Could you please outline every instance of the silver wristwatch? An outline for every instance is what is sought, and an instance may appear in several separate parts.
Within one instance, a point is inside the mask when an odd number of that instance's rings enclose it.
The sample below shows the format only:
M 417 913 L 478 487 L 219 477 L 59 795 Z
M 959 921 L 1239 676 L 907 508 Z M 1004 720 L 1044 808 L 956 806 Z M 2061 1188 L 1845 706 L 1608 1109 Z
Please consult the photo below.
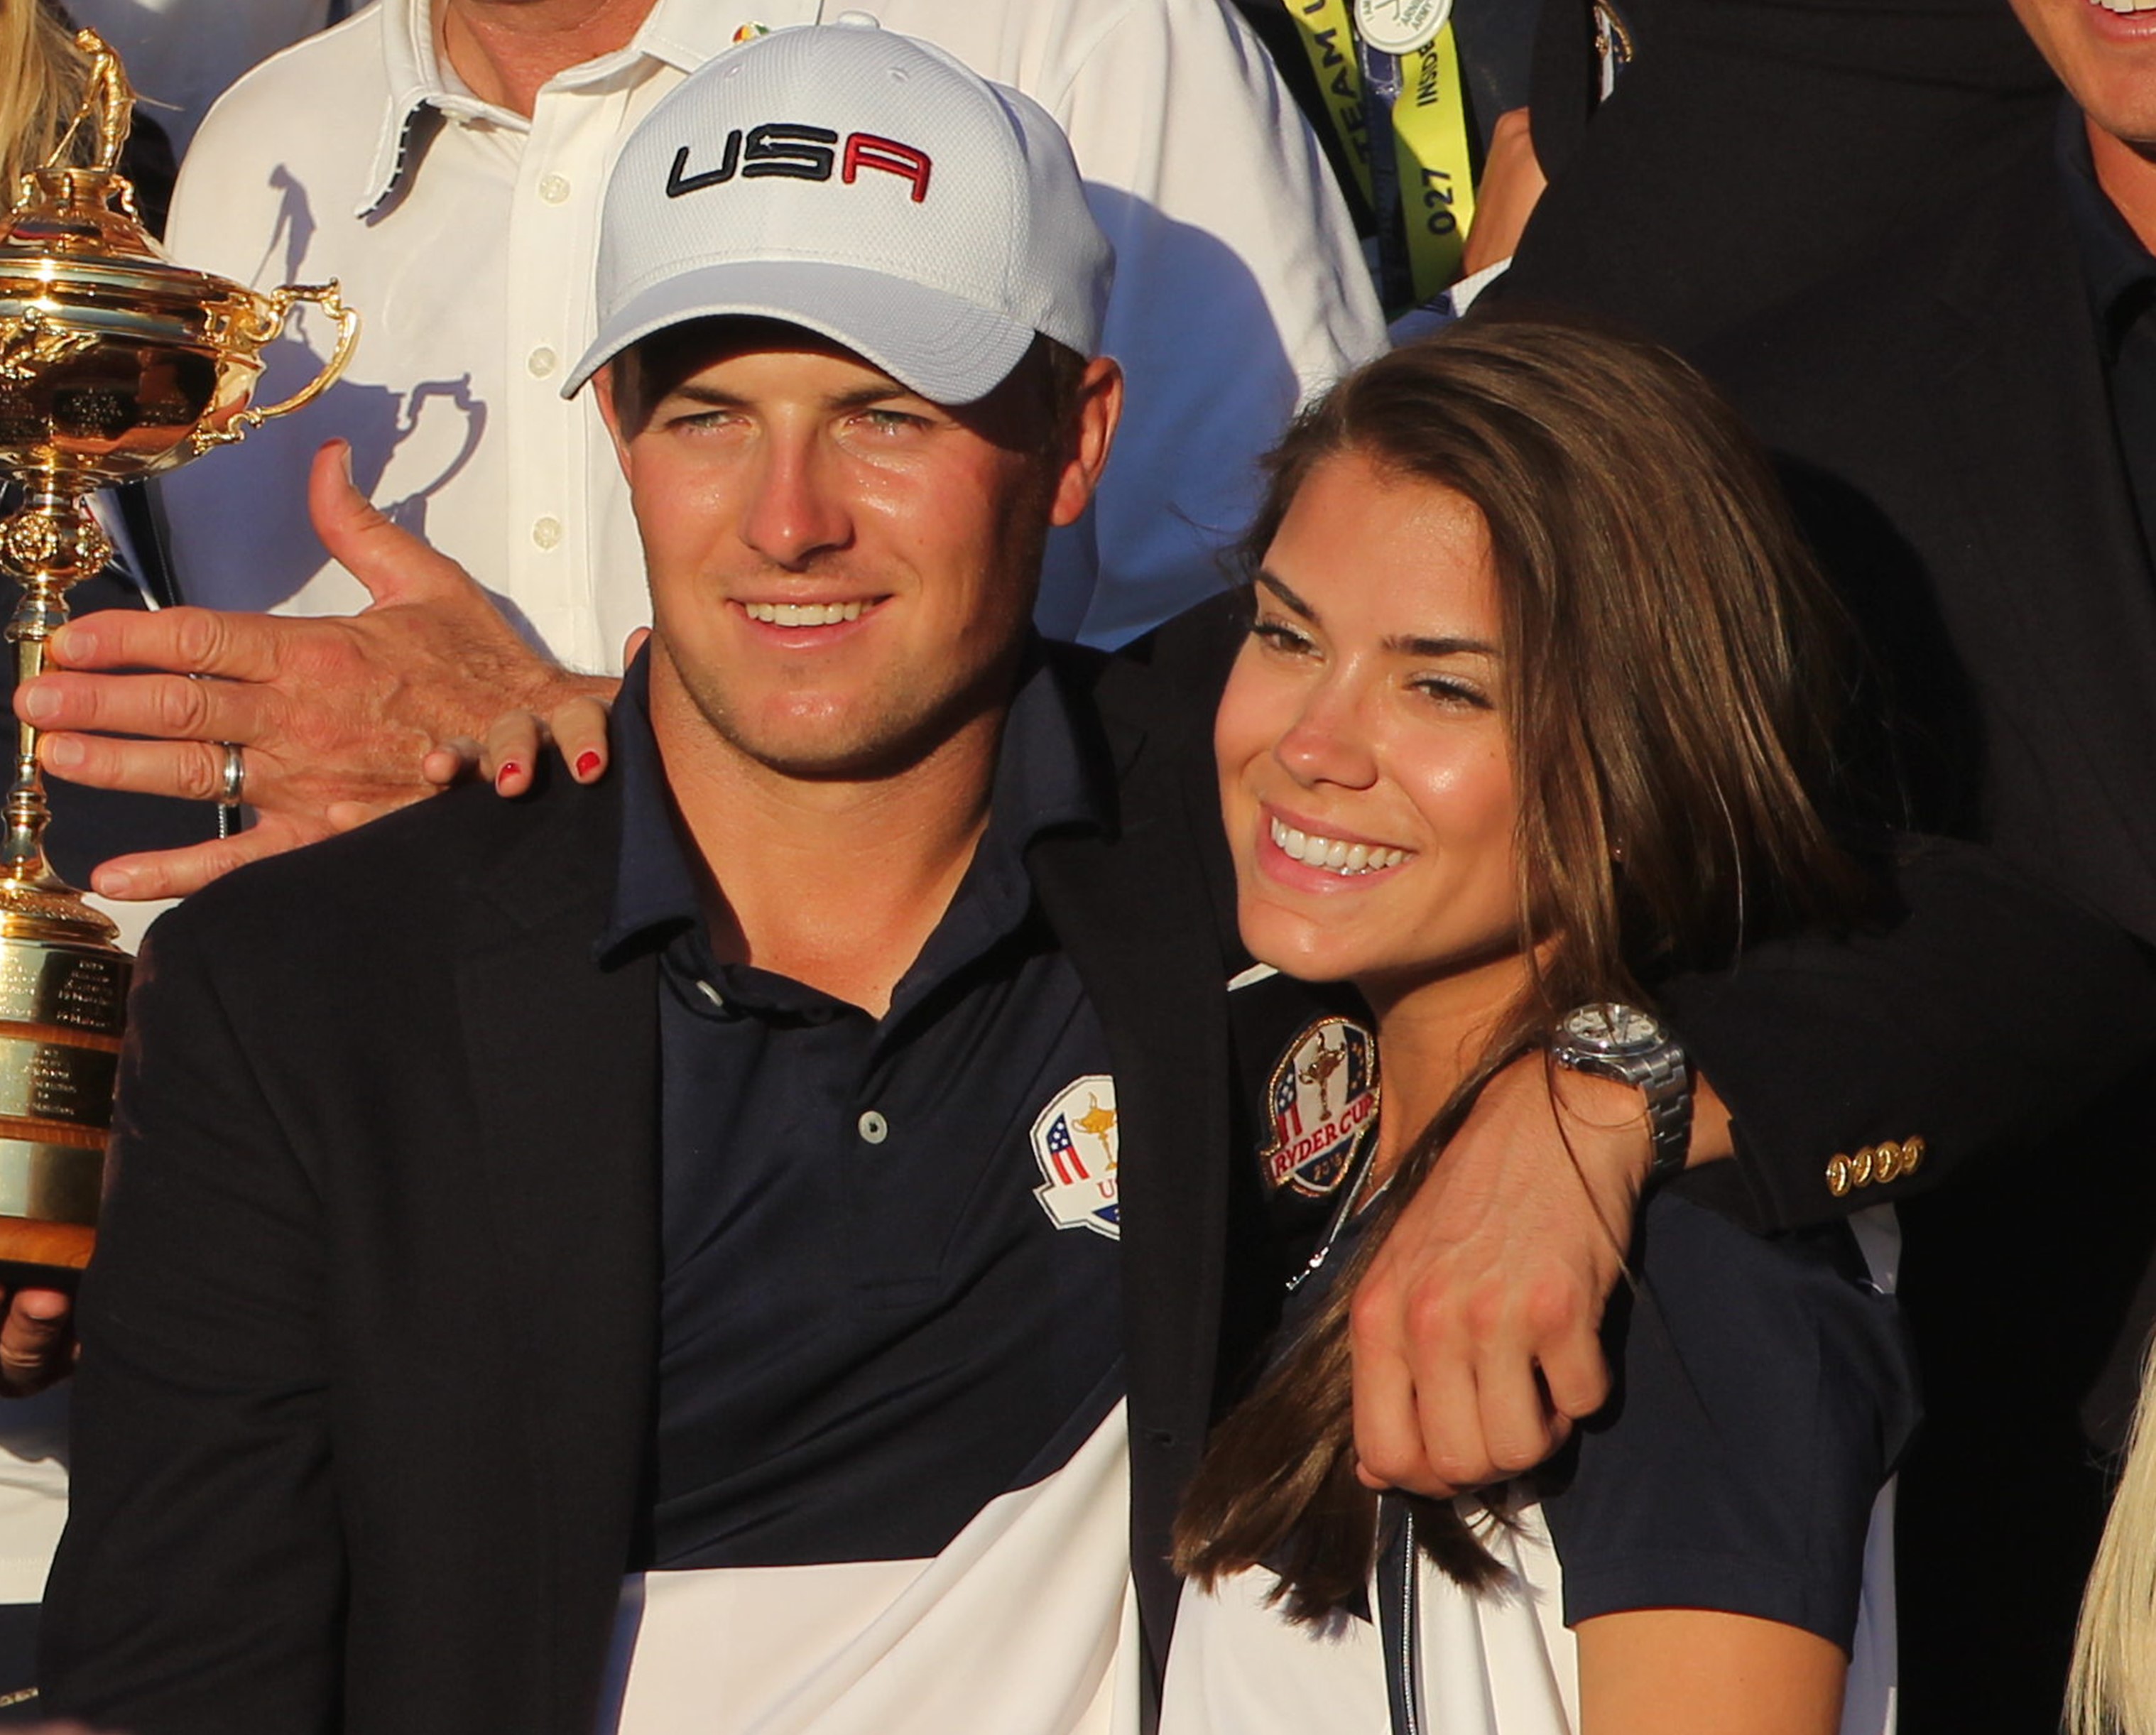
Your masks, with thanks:
M 1620 1003 L 1604 1002 L 1577 1007 L 1559 1019 L 1551 1040 L 1551 1058 L 1570 1070 L 1638 1086 L 1645 1096 L 1653 1150 L 1646 1184 L 1650 1188 L 1684 1168 L 1688 1153 L 1693 1105 L 1691 1074 L 1682 1045 L 1650 1014 Z

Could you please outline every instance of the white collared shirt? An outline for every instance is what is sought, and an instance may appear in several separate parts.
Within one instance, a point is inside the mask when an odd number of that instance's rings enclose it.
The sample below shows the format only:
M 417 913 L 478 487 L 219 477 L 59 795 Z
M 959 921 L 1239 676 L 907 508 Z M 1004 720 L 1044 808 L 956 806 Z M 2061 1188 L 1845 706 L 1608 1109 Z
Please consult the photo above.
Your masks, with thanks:
M 602 185 L 619 144 L 657 100 L 747 26 L 817 23 L 821 0 L 659 0 L 630 47 L 565 72 L 542 89 L 530 120 L 478 100 L 436 56 L 428 0 L 385 0 L 242 79 L 206 120 L 182 173 L 169 237 L 177 259 L 264 287 L 336 277 L 367 325 L 346 378 L 313 408 L 167 480 L 176 562 L 187 598 L 220 607 L 336 613 L 364 606 L 365 593 L 325 557 L 305 520 L 303 483 L 311 453 L 332 434 L 352 440 L 358 481 L 381 506 L 473 571 L 535 640 L 574 668 L 616 670 L 625 635 L 648 619 L 640 557 L 624 490 L 589 395 L 562 403 L 560 380 L 595 331 L 592 280 Z M 1383 328 L 1346 216 L 1318 149 L 1262 50 L 1214 0 L 881 0 L 868 8 L 886 27 L 933 39 L 982 74 L 1030 93 L 1065 125 L 1119 264 L 1102 346 L 1127 372 L 1127 413 L 1101 496 L 1085 521 L 1052 541 L 1039 619 L 1055 634 L 1116 644 L 1219 587 L 1215 550 L 1240 531 L 1255 492 L 1251 465 L 1305 395 L 1383 346 Z M 326 347 L 326 323 L 306 315 L 299 344 L 279 344 L 262 392 L 280 398 L 304 381 Z

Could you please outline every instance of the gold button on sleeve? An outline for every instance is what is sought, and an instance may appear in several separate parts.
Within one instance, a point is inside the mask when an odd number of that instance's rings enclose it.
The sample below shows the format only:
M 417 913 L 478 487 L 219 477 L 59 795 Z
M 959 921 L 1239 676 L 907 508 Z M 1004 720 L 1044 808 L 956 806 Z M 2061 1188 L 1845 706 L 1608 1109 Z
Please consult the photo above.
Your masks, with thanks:
M 1891 1139 L 1881 1142 L 1876 1148 L 1874 1178 L 1877 1183 L 1883 1184 L 1893 1181 L 1902 1171 L 1902 1149 L 1899 1143 Z
M 1825 1178 L 1830 1192 L 1835 1198 L 1843 1197 L 1849 1192 L 1851 1184 L 1850 1160 L 1845 1155 L 1835 1154 L 1826 1165 Z
M 1861 1188 L 1871 1184 L 1873 1178 L 1876 1150 L 1875 1147 L 1866 1147 L 1860 1149 L 1851 1160 L 1851 1176 L 1852 1183 L 1856 1187 Z
M 1927 1150 L 1926 1141 L 1921 1136 L 1914 1136 L 1902 1142 L 1901 1168 L 1904 1176 L 1915 1173 L 1925 1158 Z

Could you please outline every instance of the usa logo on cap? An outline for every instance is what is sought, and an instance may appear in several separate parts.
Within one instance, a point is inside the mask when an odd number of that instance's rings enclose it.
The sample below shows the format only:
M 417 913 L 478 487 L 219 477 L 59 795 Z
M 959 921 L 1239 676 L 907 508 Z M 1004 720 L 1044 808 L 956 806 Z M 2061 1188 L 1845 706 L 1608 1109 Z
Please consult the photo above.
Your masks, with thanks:
M 1357 1136 L 1377 1112 L 1378 1096 L 1374 1041 L 1368 1029 L 1347 1019 L 1332 1015 L 1311 1024 L 1288 1046 L 1275 1066 L 1266 1096 L 1273 1141 L 1260 1158 L 1267 1182 L 1316 1199 L 1330 1195 L 1347 1177 Z
M 1086 1075 L 1067 1084 L 1043 1110 L 1031 1129 L 1030 1144 L 1045 1180 L 1034 1193 L 1052 1222 L 1060 1229 L 1083 1228 L 1111 1239 L 1120 1240 L 1117 1186 L 1117 1122 L 1113 1080 L 1109 1075 Z
M 829 182 L 835 165 L 840 167 L 840 184 L 852 187 L 865 169 L 896 176 L 911 186 L 913 203 L 927 199 L 933 160 L 918 147 L 875 134 L 854 131 L 844 137 L 841 167 L 839 132 L 834 129 L 799 123 L 773 121 L 728 131 L 716 165 L 691 172 L 692 146 L 682 144 L 672 160 L 665 185 L 665 198 L 675 198 L 732 182 L 737 172 L 748 180 L 778 177 L 817 182 Z
M 1041 336 L 1087 357 L 1097 352 L 1114 252 L 1091 213 L 1084 179 L 1055 119 L 1024 94 L 987 81 L 944 51 L 850 13 L 834 23 L 780 28 L 714 56 L 657 103 L 624 143 L 604 195 L 597 275 L 598 334 L 562 384 L 571 396 L 613 357 L 675 324 L 721 316 L 780 321 L 822 335 L 938 405 L 976 403 L 1005 380 Z

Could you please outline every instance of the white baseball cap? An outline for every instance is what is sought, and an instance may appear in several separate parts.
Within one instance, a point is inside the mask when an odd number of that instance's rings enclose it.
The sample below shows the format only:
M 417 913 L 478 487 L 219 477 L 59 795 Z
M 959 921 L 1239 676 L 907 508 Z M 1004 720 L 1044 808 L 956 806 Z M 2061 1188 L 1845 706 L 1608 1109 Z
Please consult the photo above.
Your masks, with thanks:
M 674 324 L 716 316 L 762 316 L 828 336 L 934 403 L 959 406 L 987 396 L 1023 357 L 1038 331 L 1089 357 L 1096 352 L 1113 268 L 1113 251 L 1091 214 L 1068 141 L 1053 119 L 1028 96 L 979 77 L 940 49 L 853 15 L 834 24 L 786 28 L 710 61 L 654 108 L 624 145 L 605 191 L 597 280 L 599 334 L 562 388 L 570 397 L 609 358 Z

